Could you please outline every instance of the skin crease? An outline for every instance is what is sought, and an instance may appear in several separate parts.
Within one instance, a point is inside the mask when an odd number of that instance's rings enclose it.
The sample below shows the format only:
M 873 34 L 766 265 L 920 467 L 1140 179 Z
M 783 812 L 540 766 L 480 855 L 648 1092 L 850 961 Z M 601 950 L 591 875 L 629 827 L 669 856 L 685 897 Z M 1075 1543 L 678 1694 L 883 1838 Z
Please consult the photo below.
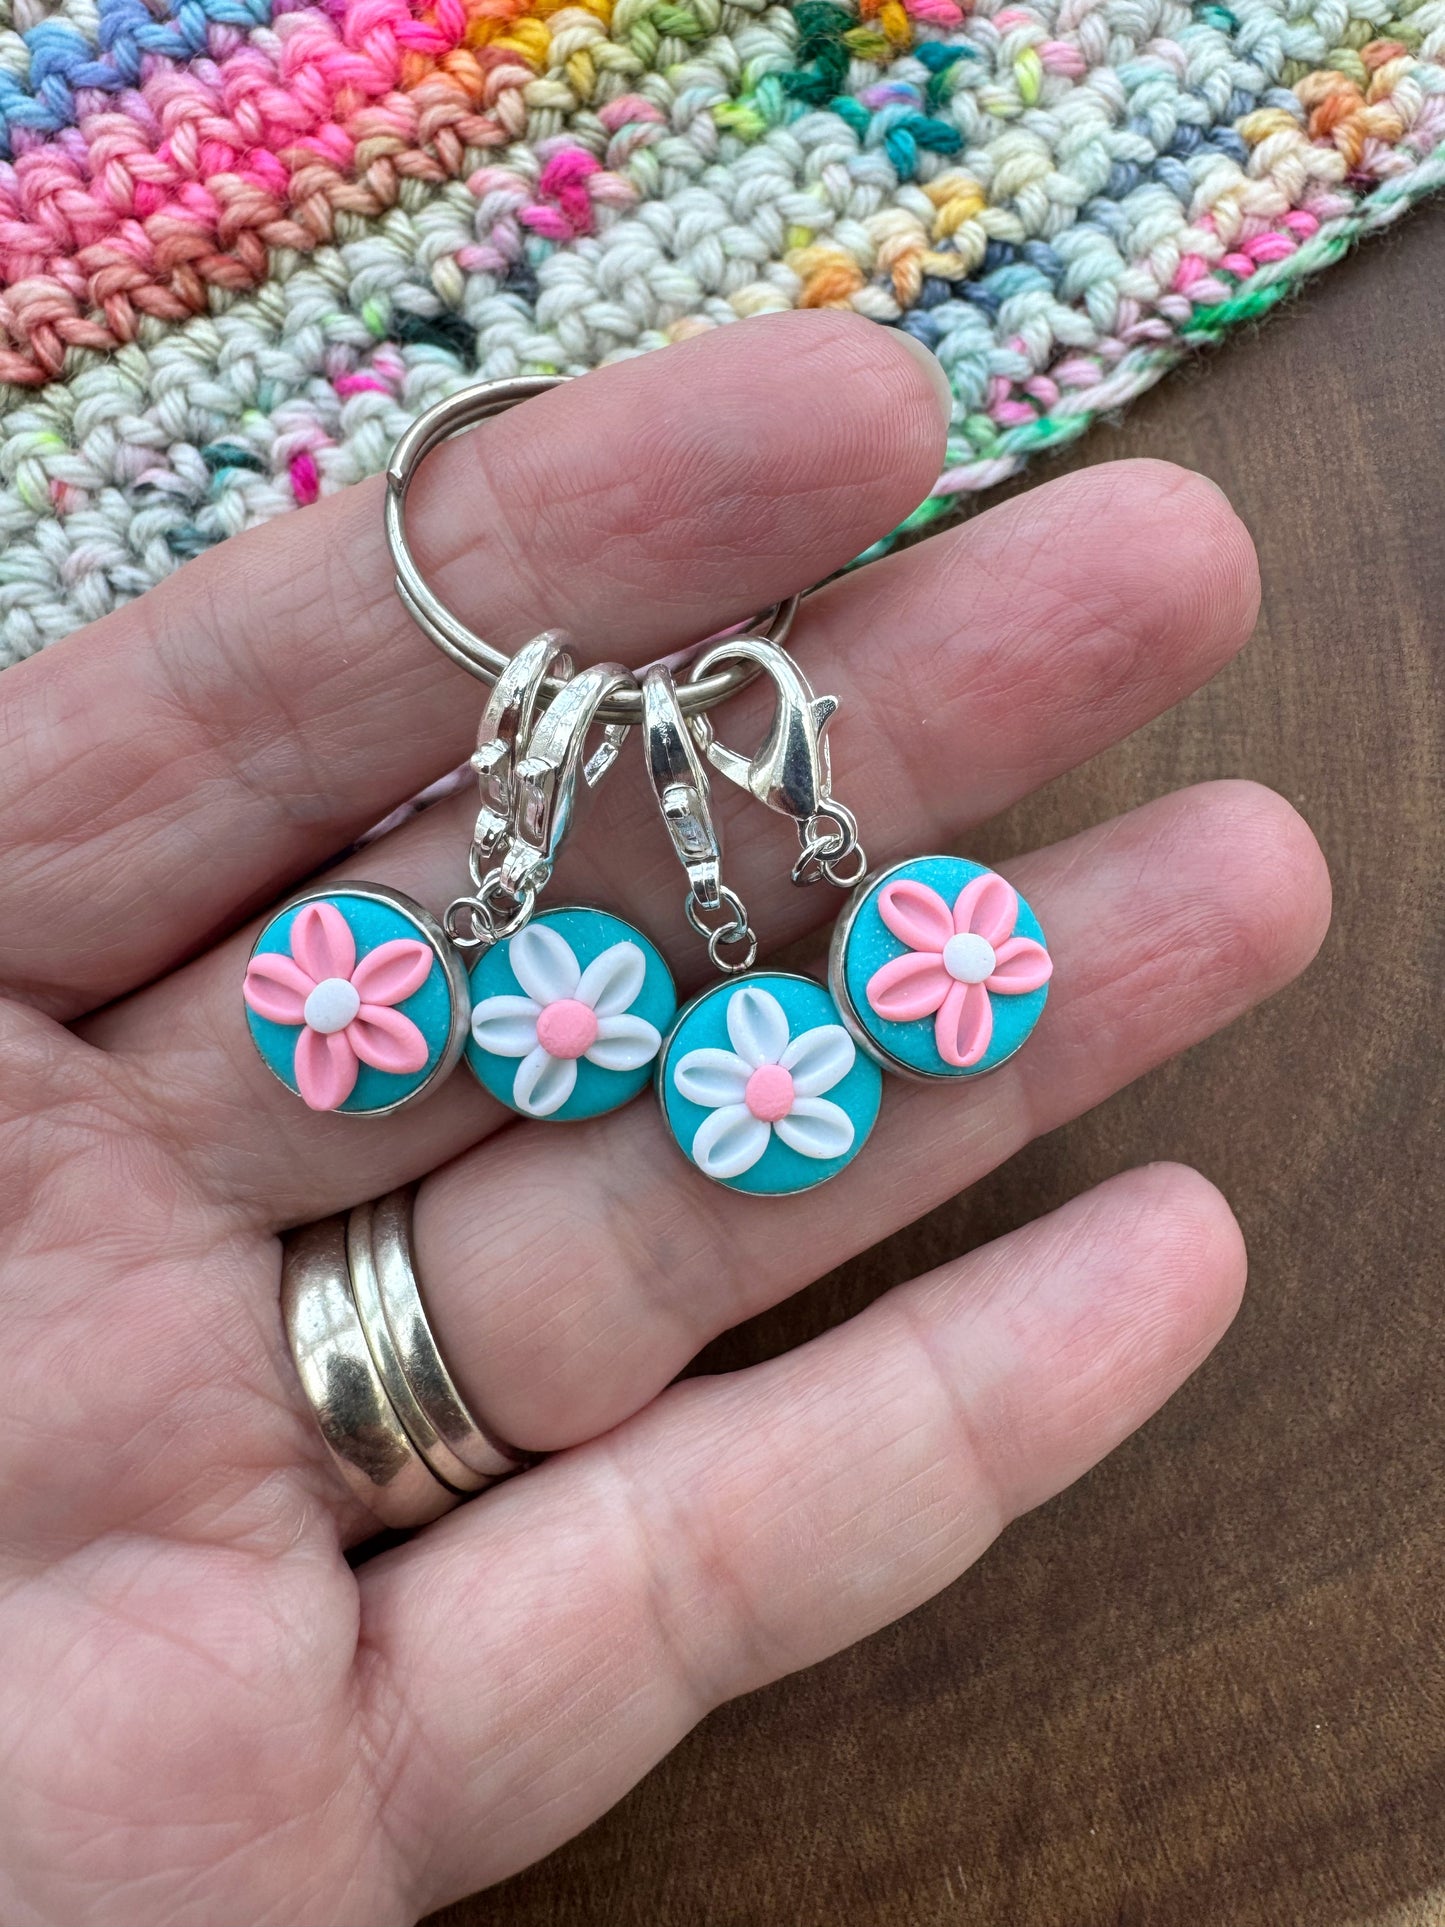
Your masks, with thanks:
M 0 1276 L 7 1330 L 0 1370 L 0 1914 L 9 1924 L 405 1921 L 545 1854 L 614 1802 L 710 1707 L 854 1641 L 947 1585 L 1017 1514 L 1047 1499 L 1146 1419 L 1219 1339 L 1243 1288 L 1244 1252 L 1226 1204 L 1198 1175 L 1167 1165 L 1124 1174 L 1053 1215 L 896 1291 L 799 1352 L 734 1376 L 669 1384 L 708 1337 L 785 1296 L 1288 981 L 1313 955 L 1328 919 L 1328 881 L 1309 831 L 1280 798 L 1236 782 L 1185 791 L 1007 867 L 1047 928 L 1058 967 L 1045 1018 L 1024 1053 L 967 1095 L 889 1083 L 878 1133 L 845 1181 L 824 1194 L 765 1204 L 715 1190 L 668 1156 L 650 1105 L 568 1130 L 510 1121 L 463 1072 L 417 1112 L 377 1121 L 310 1116 L 250 1052 L 237 987 L 258 912 L 469 746 L 481 695 L 415 633 L 392 599 L 371 484 L 222 546 L 146 598 L 0 678 Z M 425 562 L 464 617 L 502 647 L 559 620 L 634 663 L 830 572 L 906 514 L 936 474 L 944 432 L 935 375 L 896 335 L 821 312 L 748 322 L 590 377 L 448 446 L 416 491 L 413 525 Z M 879 857 L 954 845 L 974 823 L 1130 731 L 1213 674 L 1247 639 L 1258 593 L 1249 538 L 1210 484 L 1148 463 L 1109 465 L 1045 486 L 811 597 L 796 642 L 812 679 L 846 699 L 834 741 L 836 779 Z M 355 1570 L 342 1555 L 370 1529 L 328 1465 L 284 1347 L 276 1230 L 431 1172 L 418 1195 L 418 1260 L 442 1347 L 477 1410 L 549 1461 Z M 679 914 L 679 879 L 636 772 L 618 771 L 586 813 L 552 894 L 618 908 L 663 942 L 686 990 L 703 981 Z M 739 885 L 770 943 L 822 942 L 836 904 L 788 887 L 779 826 L 718 789 Z M 452 895 L 472 806 L 462 798 L 368 850 L 365 871 L 435 904 Z M 763 706 L 745 697 L 725 719 L 728 741 L 752 740 Z

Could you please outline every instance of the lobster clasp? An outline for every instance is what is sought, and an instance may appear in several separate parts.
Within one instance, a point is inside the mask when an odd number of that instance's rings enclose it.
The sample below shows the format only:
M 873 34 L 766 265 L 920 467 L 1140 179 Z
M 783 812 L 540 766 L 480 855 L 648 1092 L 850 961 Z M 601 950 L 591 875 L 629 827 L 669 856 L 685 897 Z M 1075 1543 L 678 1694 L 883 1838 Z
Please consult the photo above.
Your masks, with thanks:
M 618 689 L 635 685 L 630 672 L 611 662 L 590 666 L 565 683 L 531 731 L 523 758 L 516 765 L 514 803 L 502 873 L 508 889 L 539 888 L 550 876 L 552 865 L 571 823 L 578 782 L 594 782 L 616 754 L 617 743 L 611 737 L 589 763 L 585 761 L 586 738 L 600 708 Z
M 697 747 L 678 703 L 671 673 L 664 665 L 654 665 L 642 679 L 642 696 L 649 776 L 674 849 L 688 876 L 691 899 L 706 909 L 715 910 L 721 902 L 721 840 L 710 811 L 707 779 Z
M 718 772 L 774 810 L 803 825 L 828 812 L 831 801 L 831 766 L 829 748 L 824 732 L 839 705 L 832 695 L 817 696 L 790 656 L 763 637 L 743 636 L 723 640 L 702 655 L 690 673 L 694 682 L 727 659 L 743 659 L 757 664 L 774 684 L 776 701 L 769 733 L 750 758 L 724 746 L 701 718 L 694 725 L 702 750 Z
M 574 674 L 574 664 L 558 631 L 547 631 L 522 647 L 498 677 L 482 718 L 471 766 L 480 780 L 481 802 L 473 837 L 474 866 L 484 867 L 502 847 L 508 835 L 516 798 L 517 768 L 525 753 L 544 679 L 551 673 L 564 682 Z

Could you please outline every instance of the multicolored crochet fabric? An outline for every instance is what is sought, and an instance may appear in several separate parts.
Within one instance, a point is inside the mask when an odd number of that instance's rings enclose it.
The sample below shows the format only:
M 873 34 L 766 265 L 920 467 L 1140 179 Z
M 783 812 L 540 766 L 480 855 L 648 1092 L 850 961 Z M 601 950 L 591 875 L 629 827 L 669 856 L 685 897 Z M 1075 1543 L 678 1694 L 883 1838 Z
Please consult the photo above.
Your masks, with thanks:
M 1259 314 L 1363 231 L 1389 221 L 1445 174 L 1445 0 L 795 0 L 134 0 L 0 0 L 0 661 L 22 655 L 116 605 L 227 535 L 380 468 L 393 438 L 424 406 L 471 378 L 547 369 L 575 371 L 768 309 L 838 304 L 919 335 L 947 367 L 957 401 L 948 465 L 919 520 L 1010 473 L 1150 385 L 1182 353 Z

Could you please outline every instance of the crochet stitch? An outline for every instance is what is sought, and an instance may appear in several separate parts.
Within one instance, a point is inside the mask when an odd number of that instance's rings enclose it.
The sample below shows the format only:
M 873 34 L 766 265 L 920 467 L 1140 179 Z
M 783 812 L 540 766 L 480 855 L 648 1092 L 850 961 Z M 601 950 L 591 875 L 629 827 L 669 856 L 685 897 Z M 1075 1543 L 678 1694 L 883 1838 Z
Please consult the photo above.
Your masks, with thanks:
M 761 311 L 846 306 L 927 342 L 948 372 L 956 405 L 946 467 L 916 526 L 1149 387 L 1181 354 L 1256 316 L 1363 233 L 1388 223 L 1445 174 L 1445 0 L 796 0 L 177 0 L 0 0 L 0 662 L 22 656 L 115 606 L 226 536 L 381 468 L 393 439 L 429 404 L 475 377 L 580 370 Z

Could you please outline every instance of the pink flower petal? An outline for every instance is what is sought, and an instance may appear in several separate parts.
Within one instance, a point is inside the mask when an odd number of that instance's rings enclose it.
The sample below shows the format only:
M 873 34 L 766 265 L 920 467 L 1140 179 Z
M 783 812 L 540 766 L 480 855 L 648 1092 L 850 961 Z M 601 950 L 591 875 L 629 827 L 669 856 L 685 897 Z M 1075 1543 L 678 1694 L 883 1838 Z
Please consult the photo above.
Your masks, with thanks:
M 259 1016 L 282 1024 L 297 1025 L 302 1023 L 305 1002 L 314 986 L 313 980 L 286 954 L 266 953 L 255 956 L 248 965 L 242 994 L 248 1007 Z
M 302 1029 L 297 1041 L 294 1063 L 294 1073 L 299 1093 L 308 1107 L 318 1111 L 335 1111 L 346 1101 L 354 1089 L 358 1072 L 357 1057 L 348 1040 L 348 1032 L 325 1034 L 307 1028 Z
M 934 953 L 910 951 L 882 966 L 869 980 L 865 994 L 870 1008 L 885 1021 L 906 1022 L 926 1017 L 937 1011 L 948 994 L 953 982 Z
M 426 980 L 433 962 L 433 952 L 428 945 L 418 940 L 402 938 L 385 942 L 369 953 L 355 966 L 350 980 L 365 1005 L 396 1006 L 416 992 Z
M 955 930 L 947 903 L 935 890 L 914 880 L 903 878 L 886 885 L 879 893 L 878 906 L 880 917 L 891 933 L 914 951 L 940 953 Z
M 994 993 L 1019 994 L 1036 991 L 1050 980 L 1053 970 L 1053 960 L 1043 945 L 1028 937 L 1011 937 L 996 949 L 996 968 L 986 981 L 986 988 Z
M 940 1055 L 946 1063 L 958 1068 L 967 1068 L 979 1062 L 987 1052 L 992 1036 L 993 1021 L 989 997 L 983 985 L 958 983 L 952 986 L 935 1020 L 935 1043 Z
M 967 883 L 955 902 L 952 915 L 953 927 L 959 934 L 971 932 L 982 937 L 996 949 L 1014 932 L 1018 909 L 1018 900 L 1015 891 L 1003 878 L 992 872 L 986 872 Z
M 402 1074 L 414 1073 L 424 1068 L 430 1054 L 429 1047 L 422 1032 L 412 1020 L 389 1006 L 363 1002 L 357 1015 L 343 1033 L 355 1055 L 363 1062 L 381 1071 Z
M 332 978 L 349 979 L 356 962 L 355 944 L 350 928 L 339 910 L 329 902 L 314 902 L 303 907 L 293 923 L 291 937 L 291 956 L 317 982 Z

